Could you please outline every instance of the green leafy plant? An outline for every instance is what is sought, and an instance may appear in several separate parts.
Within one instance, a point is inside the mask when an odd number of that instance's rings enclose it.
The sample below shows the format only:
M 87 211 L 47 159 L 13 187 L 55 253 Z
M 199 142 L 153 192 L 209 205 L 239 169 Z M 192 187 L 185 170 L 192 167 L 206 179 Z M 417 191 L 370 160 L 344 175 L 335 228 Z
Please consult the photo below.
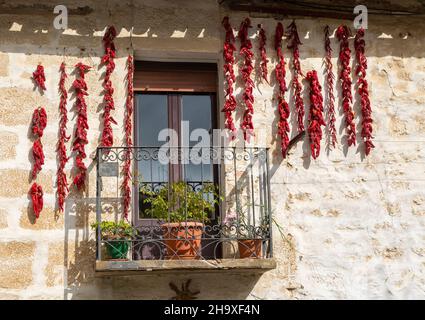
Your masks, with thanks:
M 131 239 L 134 233 L 133 229 L 130 224 L 126 223 L 126 222 L 121 220 L 118 223 L 113 221 L 103 221 L 100 223 L 101 235 L 102 240 L 112 240 L 127 239 Z M 97 222 L 90 225 L 92 229 L 97 231 L 98 229 L 99 223 Z
M 218 194 L 216 185 L 210 183 L 204 183 L 201 191 L 194 191 L 191 186 L 183 182 L 176 182 L 178 183 L 166 184 L 158 190 L 153 191 L 147 187 L 142 187 L 140 191 L 144 194 L 145 198 L 143 201 L 147 206 L 145 213 L 151 217 L 168 222 L 182 222 L 184 221 L 209 222 L 208 215 L 214 211 L 215 206 L 223 198 Z

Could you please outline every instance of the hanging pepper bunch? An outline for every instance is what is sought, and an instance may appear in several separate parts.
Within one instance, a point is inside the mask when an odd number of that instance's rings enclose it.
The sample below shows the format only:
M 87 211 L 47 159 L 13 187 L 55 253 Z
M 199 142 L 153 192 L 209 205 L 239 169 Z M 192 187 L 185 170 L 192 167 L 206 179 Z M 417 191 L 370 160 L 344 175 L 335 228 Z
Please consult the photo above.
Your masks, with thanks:
M 129 54 L 127 61 L 127 74 L 126 78 L 127 82 L 127 93 L 126 104 L 125 125 L 124 123 L 125 131 L 125 139 L 127 148 L 125 154 L 124 164 L 123 169 L 123 175 L 124 177 L 122 185 L 122 190 L 124 199 L 123 203 L 123 207 L 124 218 L 127 219 L 130 207 L 131 197 L 130 183 L 131 177 L 131 152 L 130 148 L 133 144 L 132 139 L 132 121 L 134 92 L 133 91 L 133 78 L 134 70 L 133 57 Z
M 305 112 L 304 111 L 304 105 L 303 100 L 301 96 L 302 88 L 301 83 L 298 77 L 303 75 L 302 73 L 300 64 L 299 45 L 303 45 L 300 40 L 295 22 L 294 20 L 287 28 L 287 32 L 289 44 L 287 45 L 288 49 L 292 49 L 293 57 L 293 66 L 294 74 L 293 81 L 292 85 L 294 90 L 295 103 L 295 107 L 297 114 L 298 132 L 304 131 L 304 125 L 303 121 Z
M 111 110 L 115 110 L 113 96 L 114 91 L 110 77 L 115 68 L 114 59 L 116 55 L 116 51 L 115 46 L 113 41 L 117 34 L 116 30 L 114 26 L 110 26 L 107 30 L 103 38 L 105 53 L 102 59 L 102 63 L 106 64 L 106 71 L 103 83 L 104 91 L 105 89 L 104 100 L 105 107 L 104 105 L 103 121 L 104 121 L 102 134 L 101 145 L 105 147 L 109 147 L 113 145 L 113 133 L 111 123 L 117 124 L 117 123 L 110 114 Z
M 32 153 L 34 162 L 33 167 L 32 174 L 32 178 L 35 179 L 42 168 L 42 165 L 44 165 L 44 160 L 45 158 L 43 150 L 43 146 L 40 139 L 43 135 L 43 132 L 47 124 L 47 115 L 45 110 L 42 106 L 38 108 L 33 111 L 32 124 L 32 133 L 36 138 L 33 144 Z
M 33 113 L 32 120 L 32 132 L 34 136 L 38 137 L 42 137 L 43 135 L 44 130 L 47 124 L 47 115 L 45 109 L 42 107 L 38 107 L 40 108 L 35 109 Z
M 233 30 L 229 22 L 229 18 L 224 16 L 222 23 L 224 27 L 226 32 L 224 45 L 223 49 L 224 67 L 223 65 L 224 74 L 227 84 L 224 106 L 222 110 L 225 114 L 225 127 L 231 131 L 231 139 L 234 140 L 236 136 L 236 130 L 233 119 L 232 114 L 236 108 L 236 100 L 233 93 L 233 84 L 236 80 L 233 67 L 235 60 L 234 56 L 234 52 L 236 48 L 234 44 L 235 40 L 233 33 Z
M 41 186 L 34 182 L 31 187 L 30 190 L 30 194 L 32 202 L 33 210 L 36 219 L 38 219 L 43 208 L 43 190 Z
M 341 70 L 340 77 L 342 88 L 343 108 L 345 116 L 345 121 L 347 136 L 347 140 L 348 146 L 355 145 L 356 143 L 356 139 L 354 119 L 354 113 L 351 106 L 352 100 L 352 95 L 351 90 L 352 82 L 350 76 L 351 70 L 350 66 L 350 61 L 351 51 L 349 47 L 348 37 L 350 36 L 350 29 L 346 26 L 339 26 L 336 33 L 338 39 L 340 42 L 340 48 L 339 59 L 342 67 Z
M 335 110 L 335 106 L 334 85 L 335 76 L 333 72 L 333 65 L 331 60 L 332 56 L 332 49 L 330 43 L 330 31 L 329 26 L 325 26 L 325 64 L 327 95 L 327 110 L 328 132 L 328 146 L 335 148 L 337 143 L 335 122 L 336 122 Z
M 87 96 L 87 85 L 85 81 L 85 73 L 90 70 L 90 66 L 85 65 L 80 62 L 75 66 L 78 70 L 79 78 L 73 81 L 73 86 L 76 93 L 76 108 L 78 113 L 75 134 L 72 151 L 77 151 L 76 160 L 76 164 L 78 171 L 72 183 L 80 190 L 85 188 L 86 171 L 87 169 L 83 161 L 86 157 L 85 146 L 88 143 L 87 136 L 88 123 L 87 118 L 87 106 L 85 100 L 85 96 Z
M 36 83 L 39 88 L 44 91 L 45 89 L 46 91 L 45 82 L 46 80 L 43 66 L 39 64 L 36 69 L 33 73 L 33 79 Z
M 283 158 L 287 157 L 286 156 L 286 152 L 289 144 L 289 139 L 288 134 L 290 130 L 289 127 L 288 120 L 290 113 L 290 109 L 288 104 L 285 100 L 285 93 L 287 89 L 285 77 L 286 74 L 284 57 L 282 51 L 282 39 L 284 32 L 283 25 L 279 22 L 277 25 L 275 33 L 275 48 L 277 52 L 278 60 L 275 70 L 276 79 L 279 85 L 278 102 L 279 119 L 278 126 L 278 133 L 281 139 L 281 149 Z
M 267 40 L 265 31 L 261 24 L 258 24 L 259 32 L 259 47 L 261 59 L 260 67 L 261 65 L 261 74 L 263 79 L 268 83 L 268 73 L 267 64 L 269 60 L 267 59 L 266 50 L 266 40 Z
M 57 149 L 59 164 L 57 172 L 57 181 L 56 179 L 57 188 L 58 206 L 60 211 L 63 212 L 64 206 L 65 198 L 69 190 L 68 185 L 67 178 L 65 172 L 65 166 L 68 160 L 66 148 L 66 144 L 70 138 L 66 133 L 68 119 L 67 114 L 67 91 L 65 87 L 65 83 L 67 76 L 65 68 L 67 66 L 63 62 L 60 67 L 60 72 L 61 74 L 59 84 L 60 101 L 59 106 L 60 117 L 59 124 L 59 137 L 57 147 Z
M 368 88 L 368 83 L 366 79 L 367 61 L 365 54 L 365 45 L 364 36 L 365 32 L 363 28 L 359 28 L 355 36 L 354 45 L 356 53 L 357 64 L 356 73 L 358 76 L 357 84 L 358 82 L 358 92 L 361 99 L 362 121 L 362 128 L 361 135 L 365 145 L 365 154 L 368 155 L 374 146 L 372 142 L 372 125 L 373 121 L 371 115 L 372 112 L 370 102 Z
M 322 89 L 318 80 L 317 72 L 314 70 L 307 73 L 306 78 L 310 83 L 310 94 L 309 94 L 311 106 L 310 105 L 309 120 L 308 131 L 310 142 L 310 146 L 313 159 L 315 159 L 319 156 L 320 152 L 320 142 L 322 138 L 322 131 L 321 126 L 326 126 L 323 117 L 323 98 L 321 92 Z
M 241 44 L 240 51 L 240 55 L 244 57 L 244 62 L 241 70 L 242 78 L 244 82 L 244 92 L 243 97 L 246 107 L 243 117 L 243 121 L 241 127 L 244 133 L 244 138 L 248 143 L 253 133 L 254 128 L 252 118 L 254 111 L 253 105 L 254 101 L 253 92 L 254 83 L 250 77 L 253 70 L 253 59 L 252 44 L 248 36 L 248 29 L 252 27 L 251 23 L 249 18 L 246 18 L 241 24 L 238 34 Z

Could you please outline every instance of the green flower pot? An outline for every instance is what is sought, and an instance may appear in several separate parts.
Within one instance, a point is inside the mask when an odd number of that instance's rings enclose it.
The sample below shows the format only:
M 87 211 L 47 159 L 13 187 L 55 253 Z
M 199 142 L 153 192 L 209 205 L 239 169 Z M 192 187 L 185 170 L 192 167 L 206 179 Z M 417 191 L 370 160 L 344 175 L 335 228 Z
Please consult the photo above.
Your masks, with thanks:
M 127 253 L 129 249 L 129 242 L 127 241 L 111 241 L 106 243 L 106 250 L 109 256 L 113 259 L 126 259 L 127 257 Z

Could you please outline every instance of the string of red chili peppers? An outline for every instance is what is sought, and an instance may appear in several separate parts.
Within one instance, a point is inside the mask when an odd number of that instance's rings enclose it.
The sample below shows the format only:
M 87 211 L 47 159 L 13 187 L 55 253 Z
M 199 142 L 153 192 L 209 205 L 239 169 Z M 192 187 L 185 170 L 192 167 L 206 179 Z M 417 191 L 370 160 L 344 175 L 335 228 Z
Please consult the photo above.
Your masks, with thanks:
M 46 90 L 45 83 L 46 80 L 44 71 L 44 67 L 40 64 L 39 63 L 36 69 L 33 73 L 33 80 L 35 81 L 36 85 L 41 91 L 45 91 Z
M 348 37 L 350 36 L 350 29 L 346 26 L 340 26 L 337 30 L 336 35 L 340 43 L 340 48 L 339 59 L 341 66 L 340 78 L 341 82 L 342 90 L 343 108 L 345 116 L 345 123 L 347 136 L 347 140 L 348 146 L 355 145 L 356 143 L 356 139 L 354 119 L 354 115 L 351 104 L 352 102 L 352 94 L 351 90 L 352 82 L 350 76 L 351 70 L 350 66 L 350 61 L 351 51 L 349 47 Z
M 260 66 L 261 68 L 261 75 L 264 80 L 269 84 L 268 77 L 268 73 L 267 64 L 269 60 L 267 59 L 266 50 L 266 43 L 267 39 L 265 31 L 261 24 L 258 24 L 259 32 L 259 48 L 261 60 Z
M 133 102 L 134 97 L 133 84 L 133 79 L 134 67 L 133 58 L 130 54 L 127 59 L 127 74 L 126 78 L 127 82 L 127 93 L 126 104 L 125 125 L 124 124 L 125 131 L 125 136 L 126 146 L 130 148 L 133 144 L 132 139 L 132 124 Z M 123 206 L 123 210 L 124 218 L 127 219 L 129 210 L 130 209 L 131 195 L 130 183 L 131 177 L 131 150 L 127 148 L 125 155 L 123 170 L 123 175 L 124 177 L 122 185 L 123 197 L 124 197 Z
M 281 150 L 283 158 L 287 157 L 286 156 L 286 152 L 289 144 L 289 139 L 288 134 L 290 130 L 288 120 L 290 113 L 290 109 L 288 104 L 285 100 L 285 93 L 287 89 L 285 78 L 286 72 L 285 67 L 285 63 L 283 54 L 282 49 L 282 38 L 284 34 L 284 30 L 283 25 L 279 22 L 277 25 L 275 33 L 275 48 L 277 52 L 278 60 L 275 70 L 276 79 L 279 85 L 278 102 L 279 119 L 278 126 L 278 134 L 281 139 Z
M 43 135 L 44 130 L 47 124 L 47 115 L 45 110 L 42 106 L 34 110 L 32 118 L 32 133 L 36 139 L 33 143 L 32 153 L 34 162 L 32 171 L 31 175 L 32 179 L 36 179 L 38 174 L 41 170 L 44 163 L 45 158 L 43 150 L 43 146 L 41 142 L 41 138 Z M 32 201 L 33 211 L 37 220 L 43 207 L 43 191 L 41 186 L 34 182 L 30 189 L 30 193 Z
M 110 26 L 107 30 L 103 38 L 105 53 L 102 59 L 102 63 L 106 64 L 106 71 L 103 83 L 104 91 L 105 89 L 104 99 L 103 128 L 101 142 L 101 146 L 105 147 L 109 147 L 113 145 L 113 134 L 112 127 L 111 123 L 117 124 L 117 123 L 110 114 L 111 110 L 115 110 L 113 96 L 114 90 L 110 78 L 115 68 L 114 59 L 116 55 L 116 51 L 115 46 L 113 41 L 117 34 L 116 30 L 114 26 Z
M 335 76 L 333 72 L 332 55 L 332 49 L 330 43 L 330 29 L 327 25 L 324 30 L 325 32 L 325 70 L 326 84 L 327 92 L 326 90 L 327 98 L 327 104 L 326 111 L 328 126 L 328 131 L 327 144 L 328 148 L 335 148 L 337 143 L 336 130 L 335 122 L 336 122 L 335 110 L 335 106 L 334 85 Z
M 299 45 L 303 45 L 300 40 L 295 22 L 294 20 L 287 28 L 288 43 L 288 49 L 292 49 L 293 57 L 293 67 L 294 73 L 292 85 L 294 90 L 295 103 L 295 107 L 297 115 L 298 133 L 304 131 L 304 117 L 305 113 L 303 100 L 301 96 L 302 86 L 298 76 L 303 76 L 301 69 L 300 62 Z
M 320 142 L 322 138 L 322 131 L 321 126 L 326 126 L 323 117 L 323 98 L 321 92 L 322 89 L 318 80 L 317 72 L 314 70 L 307 72 L 306 78 L 310 83 L 310 94 L 309 94 L 311 106 L 310 105 L 308 132 L 310 143 L 311 153 L 314 160 L 319 156 L 320 152 Z
M 86 157 L 85 146 L 88 142 L 87 137 L 88 124 L 87 119 L 87 106 L 85 100 L 85 96 L 87 96 L 87 85 L 85 81 L 85 73 L 92 67 L 82 64 L 81 62 L 74 66 L 78 69 L 79 78 L 75 79 L 72 86 L 75 90 L 76 96 L 77 122 L 73 144 L 72 151 L 77 151 L 76 159 L 77 173 L 72 183 L 80 190 L 85 188 L 86 171 L 87 169 L 83 161 Z
M 57 186 L 57 194 L 59 211 L 63 213 L 65 199 L 68 192 L 69 191 L 67 178 L 65 172 L 65 166 L 68 160 L 67 154 L 66 145 L 70 138 L 66 133 L 68 119 L 67 112 L 67 97 L 68 99 L 67 91 L 65 87 L 65 82 L 67 77 L 66 70 L 65 71 L 66 66 L 63 61 L 60 67 L 60 74 L 59 89 L 60 97 L 59 110 L 60 114 L 59 127 L 59 137 L 57 147 L 57 149 L 59 164 L 57 172 L 57 178 L 56 182 Z
M 354 42 L 354 48 L 355 46 L 357 64 L 356 73 L 358 76 L 357 85 L 358 83 L 358 93 L 361 98 L 362 126 L 361 136 L 364 142 L 365 146 L 365 154 L 368 155 L 374 146 L 372 142 L 372 125 L 373 121 L 371 115 L 372 112 L 369 97 L 368 87 L 368 83 L 366 79 L 367 61 L 365 54 L 365 42 L 363 38 L 365 33 L 364 29 L 362 28 L 357 31 Z
M 225 115 L 225 127 L 230 130 L 231 135 L 231 139 L 234 140 L 236 136 L 236 130 L 233 119 L 232 114 L 235 110 L 237 105 L 236 100 L 233 93 L 233 84 L 236 79 L 234 72 L 233 66 L 235 61 L 234 54 L 236 48 L 234 44 L 235 40 L 232 27 L 231 26 L 228 17 L 223 17 L 222 24 L 225 29 L 225 39 L 223 47 L 223 55 L 224 63 L 223 68 L 224 74 L 227 84 L 226 89 L 225 102 L 222 111 Z
M 250 77 L 253 70 L 253 60 L 252 43 L 249 39 L 248 34 L 248 29 L 252 27 L 250 19 L 246 18 L 241 24 L 238 34 L 241 44 L 239 54 L 244 57 L 244 62 L 241 69 L 242 78 L 244 82 L 244 89 L 243 98 L 246 108 L 243 116 L 243 120 L 241 125 L 244 135 L 244 140 L 249 143 L 251 135 L 254 135 L 254 127 L 253 123 L 252 118 L 254 111 L 253 105 L 254 101 L 253 91 L 254 83 Z

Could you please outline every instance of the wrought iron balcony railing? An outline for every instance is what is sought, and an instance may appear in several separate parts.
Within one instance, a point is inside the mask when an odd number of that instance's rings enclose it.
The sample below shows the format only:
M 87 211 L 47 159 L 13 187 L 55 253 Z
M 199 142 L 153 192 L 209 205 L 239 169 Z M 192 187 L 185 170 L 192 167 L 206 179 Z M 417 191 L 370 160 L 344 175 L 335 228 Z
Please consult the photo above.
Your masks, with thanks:
M 151 146 L 152 147 L 129 147 L 97 148 L 96 212 L 97 260 L 124 259 L 128 260 L 175 259 L 268 258 L 272 257 L 271 217 L 268 148 L 207 147 L 185 147 L 167 148 Z M 132 211 L 128 218 L 128 222 L 121 222 L 123 197 L 121 188 L 123 163 L 129 157 L 131 161 Z

